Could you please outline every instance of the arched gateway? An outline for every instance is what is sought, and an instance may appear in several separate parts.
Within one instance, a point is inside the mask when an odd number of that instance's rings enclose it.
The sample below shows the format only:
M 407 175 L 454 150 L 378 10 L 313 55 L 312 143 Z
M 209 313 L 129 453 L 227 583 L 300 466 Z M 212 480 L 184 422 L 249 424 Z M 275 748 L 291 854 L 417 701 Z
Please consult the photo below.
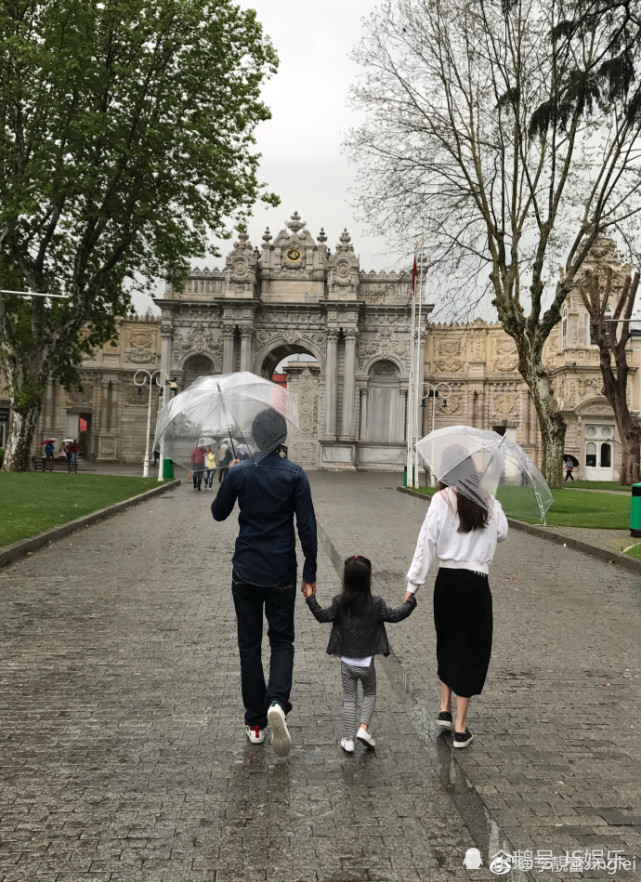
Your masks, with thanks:
M 167 286 L 163 299 L 156 301 L 161 309 L 162 354 L 160 366 L 182 386 L 193 380 L 194 368 L 213 373 L 248 370 L 269 378 L 284 356 L 305 352 L 316 360 L 298 362 L 288 368 L 288 383 L 298 392 L 301 429 L 290 441 L 291 457 L 308 468 L 403 468 L 408 380 L 410 364 L 411 291 L 409 274 L 362 272 L 349 235 L 344 231 L 333 254 L 326 245 L 327 237 L 322 229 L 315 241 L 296 211 L 273 241 L 268 229 L 263 236 L 262 251 L 253 248 L 246 233 L 241 233 L 222 269 L 191 271 L 182 290 Z

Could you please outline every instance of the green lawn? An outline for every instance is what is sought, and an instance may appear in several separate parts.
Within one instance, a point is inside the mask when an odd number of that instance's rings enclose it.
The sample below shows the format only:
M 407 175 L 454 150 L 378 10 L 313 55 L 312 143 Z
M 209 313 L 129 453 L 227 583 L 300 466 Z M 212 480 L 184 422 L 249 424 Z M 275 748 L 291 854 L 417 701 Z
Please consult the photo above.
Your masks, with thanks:
M 546 521 L 547 525 L 611 529 L 629 529 L 630 517 L 630 494 L 590 493 L 572 493 L 562 488 L 553 492 L 555 501 L 547 514 Z M 504 493 L 512 488 L 502 488 L 503 502 L 509 515 L 509 501 Z M 435 492 L 435 488 L 421 486 L 420 491 L 430 496 Z M 518 519 L 534 523 L 541 523 L 536 519 L 514 515 Z
M 146 491 L 158 485 L 157 478 L 145 478 L 61 473 L 12 473 L 0 472 L 0 547 L 9 545 Z

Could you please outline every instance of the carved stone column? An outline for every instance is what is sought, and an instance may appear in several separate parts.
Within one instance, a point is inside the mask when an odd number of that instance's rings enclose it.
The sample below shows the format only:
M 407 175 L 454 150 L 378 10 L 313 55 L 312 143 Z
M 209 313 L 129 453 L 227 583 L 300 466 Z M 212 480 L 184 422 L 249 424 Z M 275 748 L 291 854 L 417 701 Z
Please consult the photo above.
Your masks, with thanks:
M 326 412 L 325 417 L 326 433 L 329 435 L 336 435 L 336 393 L 337 353 L 338 331 L 334 330 L 328 330 L 327 346 L 325 396 L 325 404 Z
M 407 438 L 408 422 L 408 387 L 401 387 L 399 391 L 401 400 L 401 409 L 403 416 L 403 439 L 407 444 L 408 436 Z
M 252 327 L 242 327 L 240 331 L 241 335 L 240 371 L 251 371 L 252 366 L 253 344 L 253 340 L 254 332 Z
M 229 373 L 233 372 L 234 358 L 234 330 L 232 325 L 224 325 L 222 334 L 223 340 L 223 373 Z
M 349 329 L 345 334 L 344 386 L 343 391 L 342 426 L 342 436 L 350 439 L 354 437 L 354 416 L 355 394 L 355 364 L 356 344 L 358 333 L 356 329 Z
M 364 441 L 368 440 L 368 389 L 363 387 L 360 391 L 360 440 Z
M 99 415 L 99 426 L 95 427 L 95 435 L 98 436 L 109 428 L 108 424 L 110 404 L 109 398 L 110 394 L 110 384 L 111 380 L 108 376 L 101 379 L 101 384 L 100 389 L 101 395 Z
M 160 368 L 168 377 L 172 376 L 171 368 L 172 356 L 172 328 L 171 315 L 169 312 L 167 315 L 163 314 L 161 320 L 161 353 Z M 164 383 L 164 375 L 160 374 L 163 379 L 160 381 Z

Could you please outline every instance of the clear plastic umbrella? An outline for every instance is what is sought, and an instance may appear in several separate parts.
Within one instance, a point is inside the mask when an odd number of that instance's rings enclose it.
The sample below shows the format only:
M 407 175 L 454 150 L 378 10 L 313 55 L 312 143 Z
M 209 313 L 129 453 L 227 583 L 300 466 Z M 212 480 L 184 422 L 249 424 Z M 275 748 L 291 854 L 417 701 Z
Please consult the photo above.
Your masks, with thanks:
M 295 393 L 290 393 L 286 388 L 249 372 L 235 373 L 201 377 L 159 410 L 157 418 L 154 449 L 164 443 L 164 456 L 188 468 L 192 467 L 194 451 L 198 448 L 210 447 L 215 456 L 218 450 L 230 449 L 234 458 L 253 457 L 256 462 L 284 442 L 289 428 L 298 426 L 297 400 Z M 216 468 L 223 468 L 229 465 L 229 461 L 216 457 Z
M 544 476 L 520 446 L 495 432 L 466 426 L 455 426 L 433 431 L 417 443 L 417 450 L 438 480 L 446 485 L 455 487 L 459 492 L 488 509 L 493 496 L 500 500 L 505 511 L 509 515 L 538 519 L 545 523 L 545 516 L 554 499 Z

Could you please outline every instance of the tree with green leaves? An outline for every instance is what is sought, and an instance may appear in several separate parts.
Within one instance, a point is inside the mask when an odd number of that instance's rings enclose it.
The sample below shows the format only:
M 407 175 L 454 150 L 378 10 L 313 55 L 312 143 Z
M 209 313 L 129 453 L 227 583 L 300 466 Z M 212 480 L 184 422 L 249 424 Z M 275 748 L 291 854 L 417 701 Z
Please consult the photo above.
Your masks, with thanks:
M 227 0 L 1 0 L 0 15 L 0 290 L 0 365 L 8 379 L 12 404 L 12 420 L 3 469 L 26 470 L 47 384 L 53 380 L 68 388 L 79 383 L 78 367 L 84 355 L 115 336 L 119 318 L 128 313 L 132 285 L 141 281 L 149 288 L 157 276 L 183 277 L 190 257 L 205 254 L 209 238 L 226 237 L 229 220 L 241 225 L 257 198 L 279 204 L 257 179 L 256 125 L 271 116 L 260 97 L 261 83 L 277 69 L 277 55 L 252 10 L 244 11 Z M 26 290 L 65 297 L 26 297 L 6 292 Z
M 366 25 L 366 34 L 355 55 L 364 71 L 352 94 L 357 107 L 366 112 L 364 123 L 350 134 L 348 145 L 360 168 L 360 204 L 375 230 L 410 237 L 423 229 L 432 271 L 461 314 L 463 302 L 470 309 L 469 290 L 489 291 L 498 317 L 517 347 L 519 370 L 530 390 L 543 439 L 543 469 L 552 486 L 561 485 L 565 427 L 541 353 L 582 264 L 600 235 L 614 236 L 622 243 L 633 243 L 635 223 L 641 209 L 641 100 L 639 20 L 629 12 L 639 4 L 584 0 L 386 0 Z

